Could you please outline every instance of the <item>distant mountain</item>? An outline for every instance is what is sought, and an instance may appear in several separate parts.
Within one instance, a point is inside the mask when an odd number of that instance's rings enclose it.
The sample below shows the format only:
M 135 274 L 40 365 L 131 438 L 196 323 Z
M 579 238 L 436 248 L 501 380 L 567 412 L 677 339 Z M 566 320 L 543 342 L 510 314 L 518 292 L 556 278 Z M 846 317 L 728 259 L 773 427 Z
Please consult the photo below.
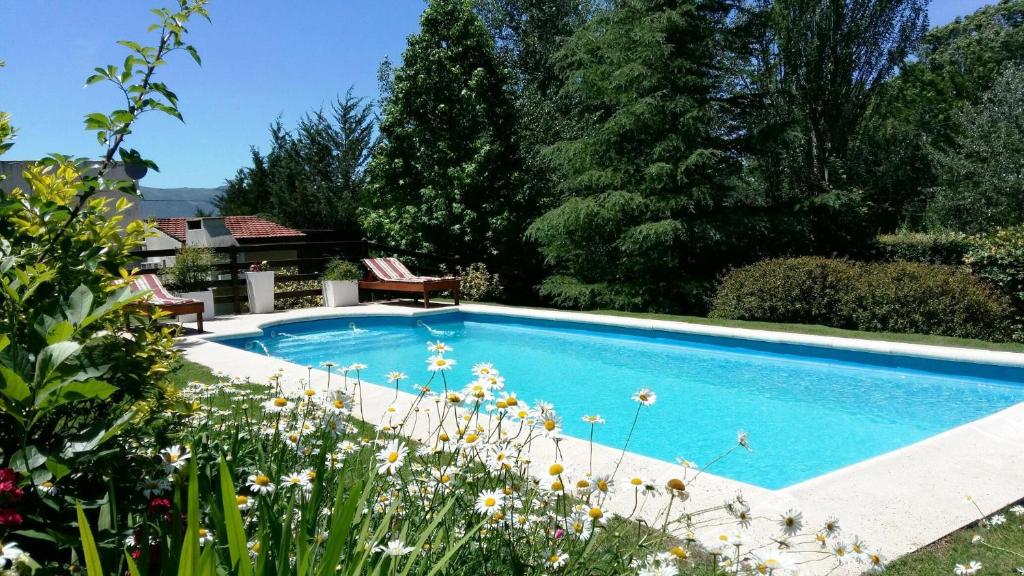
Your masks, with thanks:
M 142 218 L 157 218 L 188 217 L 196 215 L 197 211 L 201 209 L 204 213 L 216 215 L 217 211 L 212 200 L 223 191 L 225 187 L 207 188 L 159 188 L 140 186 L 142 197 L 140 208 Z

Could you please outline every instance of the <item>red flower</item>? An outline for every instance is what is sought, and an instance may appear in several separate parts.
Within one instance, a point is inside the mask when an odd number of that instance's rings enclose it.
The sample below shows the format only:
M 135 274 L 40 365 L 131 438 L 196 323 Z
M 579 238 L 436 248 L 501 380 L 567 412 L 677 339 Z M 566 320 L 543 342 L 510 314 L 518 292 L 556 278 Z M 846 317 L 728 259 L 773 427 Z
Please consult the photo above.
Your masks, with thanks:
M 160 497 L 153 497 L 148 506 L 148 512 L 155 515 L 164 514 L 170 511 L 172 505 L 169 499 Z
M 0 483 L 11 482 L 12 483 L 16 481 L 18 477 L 17 473 L 10 467 L 6 468 L 0 469 Z
M 0 509 L 0 526 L 5 528 L 16 527 L 23 523 L 23 517 L 17 511 L 10 509 Z

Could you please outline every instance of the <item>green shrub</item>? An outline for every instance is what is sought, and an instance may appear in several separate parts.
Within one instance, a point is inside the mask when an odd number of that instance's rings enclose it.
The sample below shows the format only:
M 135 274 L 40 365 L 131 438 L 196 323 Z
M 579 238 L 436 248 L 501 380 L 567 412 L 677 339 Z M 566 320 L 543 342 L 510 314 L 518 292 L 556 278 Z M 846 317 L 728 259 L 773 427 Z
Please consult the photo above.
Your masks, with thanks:
M 966 272 L 955 267 L 909 262 L 860 265 L 861 273 L 857 276 L 858 284 L 852 288 L 851 306 L 846 312 L 851 320 L 851 327 L 861 330 L 907 333 L 919 333 L 989 340 L 1006 340 L 1010 334 L 1009 326 L 1012 310 L 1006 298 L 994 291 L 982 281 Z
M 167 280 L 168 287 L 179 292 L 198 292 L 207 290 L 210 286 L 215 256 L 212 249 L 204 247 L 184 246 L 177 254 L 175 258 L 175 266 L 165 270 L 163 275 Z
M 850 262 L 816 257 L 764 260 L 736 270 L 726 276 L 715 296 L 710 316 L 720 318 L 813 324 L 836 325 L 837 311 L 849 309 L 850 287 L 854 282 L 855 269 Z
M 995 293 L 982 281 L 955 267 L 913 262 L 866 263 L 805 257 L 762 261 L 732 272 L 724 279 L 714 300 L 711 317 L 747 320 L 818 324 L 857 330 L 930 334 L 991 340 L 1005 340 L 1010 334 L 1009 323 L 1013 311 L 1005 297 Z
M 965 257 L 971 246 L 970 237 L 960 233 L 951 232 L 939 233 L 900 232 L 892 234 L 877 235 L 875 242 L 875 253 L 878 260 L 887 261 L 908 261 L 955 266 L 962 265 Z
M 326 281 L 356 281 L 362 279 L 363 273 L 361 269 L 353 263 L 345 260 L 335 258 L 328 262 L 322 275 L 322 279 Z
M 458 274 L 461 279 L 460 291 L 465 298 L 472 301 L 486 301 L 499 299 L 502 295 L 503 289 L 499 275 L 489 272 L 485 264 L 478 262 L 463 268 L 458 268 Z
M 976 275 L 998 287 L 1010 300 L 1015 309 L 1015 319 L 1017 338 L 1021 338 L 1021 327 L 1024 323 L 1024 225 L 999 229 L 988 235 L 975 238 L 972 248 L 964 259 L 966 263 Z

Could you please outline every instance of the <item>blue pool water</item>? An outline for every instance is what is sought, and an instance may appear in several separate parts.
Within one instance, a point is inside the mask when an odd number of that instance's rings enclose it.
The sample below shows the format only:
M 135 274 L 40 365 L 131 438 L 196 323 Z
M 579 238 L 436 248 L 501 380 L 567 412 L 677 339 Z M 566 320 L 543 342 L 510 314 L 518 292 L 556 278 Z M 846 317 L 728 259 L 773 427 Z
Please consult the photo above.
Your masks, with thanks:
M 428 379 L 426 342 L 441 339 L 455 349 L 449 356 L 457 361 L 448 382 L 460 387 L 473 379 L 470 370 L 474 362 L 492 362 L 507 379 L 506 388 L 529 402 L 545 400 L 555 404 L 568 434 L 586 439 L 590 427 L 580 420 L 584 414 L 600 413 L 608 422 L 597 429 L 596 441 L 609 446 L 622 447 L 636 406 L 629 397 L 637 388 L 650 387 L 658 394 L 657 404 L 643 411 L 629 450 L 670 462 L 679 456 L 704 465 L 734 444 L 738 429 L 748 430 L 753 453 L 736 452 L 708 471 L 770 489 L 784 487 L 892 450 L 1024 401 L 1024 370 L 726 338 L 507 317 L 491 314 L 456 312 L 421 317 L 361 317 L 282 324 L 266 328 L 262 337 L 221 340 L 225 344 L 315 367 L 328 359 L 344 366 L 358 361 L 369 366 L 362 376 L 368 381 L 384 384 L 386 372 L 399 369 L 411 377 L 401 384 L 407 392 Z

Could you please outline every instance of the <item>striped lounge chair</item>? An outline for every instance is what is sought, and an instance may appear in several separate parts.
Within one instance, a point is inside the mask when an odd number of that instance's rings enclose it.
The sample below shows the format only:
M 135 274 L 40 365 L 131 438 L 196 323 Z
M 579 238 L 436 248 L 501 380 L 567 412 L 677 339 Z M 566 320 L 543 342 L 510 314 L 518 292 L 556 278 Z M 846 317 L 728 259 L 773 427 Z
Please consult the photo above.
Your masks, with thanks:
M 171 295 L 162 284 L 158 276 L 154 274 L 140 274 L 132 281 L 131 288 L 133 292 L 151 291 L 150 295 L 146 298 L 146 302 L 160 309 L 176 315 L 187 314 L 196 314 L 198 332 L 203 333 L 203 323 L 204 303 L 197 300 L 182 298 Z
M 371 258 L 361 260 L 369 270 L 369 278 L 358 282 L 358 286 L 360 290 L 409 293 L 422 294 L 425 308 L 429 306 L 429 298 L 431 292 L 451 291 L 455 304 L 459 305 L 460 285 L 460 279 L 456 277 L 441 277 L 417 276 L 413 274 L 397 258 Z

